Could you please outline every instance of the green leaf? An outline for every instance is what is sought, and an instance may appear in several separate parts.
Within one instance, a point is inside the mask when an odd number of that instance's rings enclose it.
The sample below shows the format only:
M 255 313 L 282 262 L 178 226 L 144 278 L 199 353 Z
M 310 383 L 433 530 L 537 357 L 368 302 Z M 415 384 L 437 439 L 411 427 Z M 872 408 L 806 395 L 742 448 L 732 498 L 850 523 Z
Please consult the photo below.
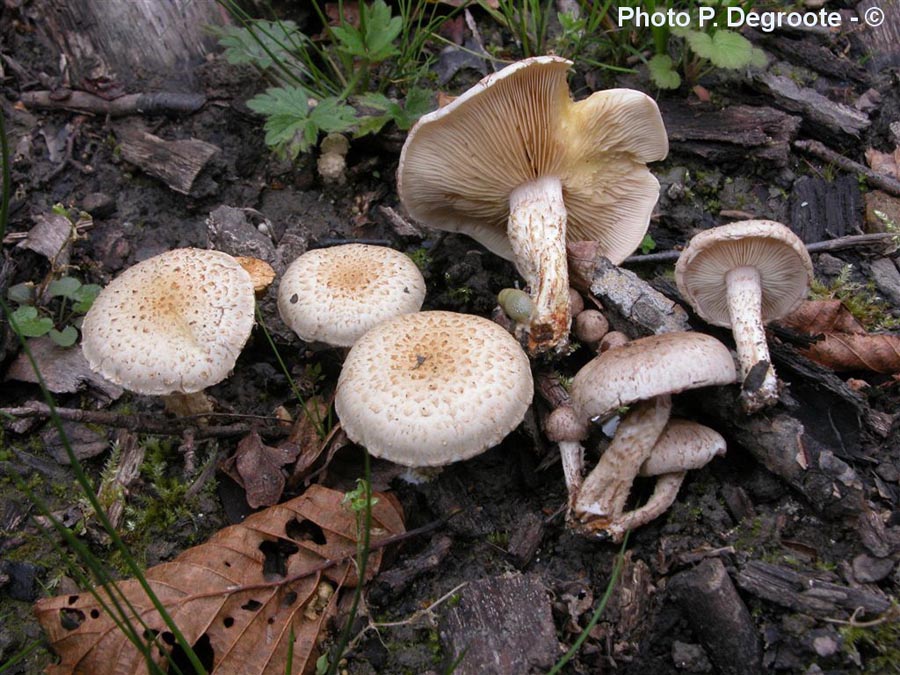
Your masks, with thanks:
M 768 58 L 765 52 L 761 49 L 754 46 L 752 49 L 750 67 L 762 69 L 766 68 L 768 64 Z
M 644 236 L 640 244 L 640 249 L 642 253 L 646 255 L 652 251 L 656 248 L 656 242 L 648 232 Z
M 309 148 L 315 140 L 315 130 L 312 134 L 312 141 L 308 140 L 309 136 L 307 129 L 310 119 L 309 112 L 308 93 L 300 87 L 279 87 L 269 89 L 246 102 L 249 108 L 267 117 L 264 127 L 266 144 L 278 152 L 286 154 L 292 159 Z
M 72 325 L 68 325 L 61 331 L 59 331 L 54 328 L 49 331 L 48 335 L 52 341 L 61 347 L 70 347 L 75 344 L 78 338 L 78 332 Z
M 726 30 L 719 30 L 712 36 L 699 31 L 691 31 L 687 33 L 686 39 L 691 49 L 699 56 L 707 59 L 714 65 L 718 67 L 736 69 L 749 65 L 752 59 L 752 45 L 748 40 L 738 33 Z
M 349 25 L 333 27 L 331 30 L 334 37 L 337 41 L 337 49 L 353 57 L 362 58 L 366 58 L 366 50 L 363 35 L 358 29 L 348 24 Z
M 366 116 L 359 118 L 356 130 L 354 134 L 354 138 L 359 138 L 367 135 L 379 133 L 386 124 L 392 120 L 391 116 L 386 114 L 378 116 Z
M 309 94 L 304 88 L 293 86 L 271 88 L 247 101 L 247 105 L 251 110 L 267 116 L 278 115 L 294 116 L 306 118 L 309 107 Z
M 92 306 L 94 301 L 102 289 L 102 287 L 96 284 L 85 284 L 80 287 L 73 296 L 74 303 L 72 309 L 75 313 L 82 314 L 86 314 Z
M 9 287 L 7 291 L 7 297 L 9 301 L 20 305 L 29 304 L 33 304 L 35 297 L 34 282 L 23 282 Z
M 293 48 L 304 44 L 308 39 L 299 30 L 294 22 L 290 21 L 273 22 L 262 20 L 250 22 L 249 27 L 242 28 L 233 26 L 211 27 L 211 31 L 218 36 L 220 45 L 225 48 L 224 54 L 228 62 L 234 64 L 252 64 L 264 70 L 270 68 L 276 61 L 297 66 L 298 62 L 292 55 Z
M 48 286 L 48 292 L 51 297 L 63 297 L 73 299 L 82 285 L 78 279 L 66 276 L 51 282 Z
M 663 54 L 658 54 L 648 61 L 648 70 L 652 81 L 659 87 L 663 89 L 677 89 L 681 83 L 681 77 L 674 69 L 674 65 L 671 58 L 667 55 Z
M 46 317 L 39 317 L 37 308 L 31 306 L 21 306 L 10 314 L 10 322 L 13 328 L 24 337 L 39 337 L 44 335 L 54 328 L 53 321 Z
M 329 133 L 346 131 L 356 123 L 356 110 L 345 103 L 340 102 L 336 97 L 329 97 L 321 100 L 311 111 L 309 115 L 310 121 L 314 123 L 318 129 Z
M 391 18 L 391 8 L 382 0 L 376 0 L 365 12 L 365 45 L 369 62 L 378 62 L 383 61 L 399 53 L 398 49 L 393 45 L 393 41 L 399 36 L 402 30 L 402 18 L 399 16 Z

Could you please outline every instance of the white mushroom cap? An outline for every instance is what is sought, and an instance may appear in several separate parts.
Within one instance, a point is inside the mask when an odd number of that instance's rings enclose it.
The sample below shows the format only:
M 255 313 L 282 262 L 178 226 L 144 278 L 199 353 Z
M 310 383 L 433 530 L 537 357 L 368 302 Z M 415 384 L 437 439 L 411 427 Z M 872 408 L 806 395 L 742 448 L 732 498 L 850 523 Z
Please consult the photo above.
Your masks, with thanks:
M 424 278 L 414 262 L 405 254 L 386 247 L 358 244 L 348 244 L 340 246 L 309 251 L 297 258 L 285 271 L 278 288 L 278 309 L 283 320 L 304 341 L 319 341 L 334 346 L 349 347 L 370 328 L 392 317 L 419 311 L 426 293 Z
M 648 459 L 641 466 L 639 476 L 657 476 L 702 468 L 716 456 L 726 454 L 726 442 L 719 433 L 710 428 L 691 421 L 673 418 L 669 420 L 663 432 L 657 440 Z
M 759 273 L 761 290 L 761 318 L 764 323 L 777 319 L 789 313 L 806 297 L 810 281 L 813 277 L 812 263 L 803 242 L 787 227 L 777 222 L 765 220 L 747 220 L 713 228 L 695 235 L 680 256 L 675 268 L 675 277 L 679 291 L 700 317 L 710 324 L 727 327 L 732 327 L 728 304 L 726 276 L 729 271 L 742 267 L 755 267 Z
M 335 407 L 343 428 L 350 439 L 366 447 L 372 454 L 407 466 L 439 466 L 472 457 L 497 444 L 521 422 L 534 394 L 529 360 L 514 338 L 494 322 L 480 317 L 439 311 L 403 315 L 376 326 L 354 344 L 346 359 L 336 388 Z
M 669 145 L 661 117 L 653 99 L 638 91 L 623 89 L 602 90 L 579 102 L 572 101 L 565 77 L 572 62 L 556 56 L 538 56 L 520 61 L 487 77 L 446 106 L 420 118 L 407 137 L 398 168 L 398 193 L 411 216 L 431 227 L 468 234 L 499 256 L 515 260 L 507 235 L 511 193 L 518 187 L 544 177 L 556 177 L 561 181 L 567 219 L 567 240 L 601 241 L 603 255 L 618 264 L 641 243 L 658 196 L 658 183 L 644 164 L 665 158 Z
M 145 260 L 128 269 L 101 291 L 84 319 L 82 349 L 90 367 L 111 381 L 135 393 L 155 395 L 198 392 L 228 377 L 253 327 L 255 302 L 253 284 L 249 275 L 233 257 L 218 251 L 186 248 L 173 250 Z
M 572 404 L 577 414 L 584 419 L 608 414 L 623 406 L 654 397 L 707 386 L 735 383 L 737 376 L 733 359 L 728 349 L 712 336 L 693 332 L 672 332 L 638 339 L 603 353 L 586 364 L 574 377 L 571 387 Z

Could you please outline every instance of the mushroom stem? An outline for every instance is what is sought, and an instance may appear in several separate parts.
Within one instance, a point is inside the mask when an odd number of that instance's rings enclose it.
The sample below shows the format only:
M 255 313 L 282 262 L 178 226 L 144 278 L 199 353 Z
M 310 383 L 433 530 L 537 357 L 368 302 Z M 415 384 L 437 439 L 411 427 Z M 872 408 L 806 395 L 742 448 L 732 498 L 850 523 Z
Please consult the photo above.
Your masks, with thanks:
M 570 320 L 568 302 L 568 273 L 565 243 L 567 218 L 560 179 L 550 176 L 545 176 L 519 186 L 510 194 L 509 205 L 508 235 L 518 271 L 528 283 L 533 304 L 528 331 L 528 350 L 534 354 L 566 346 Z
M 589 529 L 605 529 L 608 524 L 618 522 L 624 510 L 634 479 L 638 474 L 641 466 L 647 459 L 668 421 L 671 410 L 671 398 L 666 394 L 635 404 L 622 420 L 611 443 L 600 459 L 597 465 L 584 481 L 575 501 L 574 516 L 583 521 L 590 521 Z
M 195 415 L 199 415 L 213 412 L 213 403 L 204 391 L 191 393 L 184 393 L 176 392 L 163 396 L 165 409 L 177 417 L 185 417 Z
M 568 500 L 570 508 L 573 507 L 577 496 L 582 486 L 583 479 L 582 474 L 584 461 L 584 449 L 580 441 L 560 441 L 559 446 L 564 474 L 566 484 L 569 496 Z
M 604 533 L 612 541 L 617 543 L 621 541 L 627 531 L 634 529 L 648 523 L 664 513 L 673 503 L 686 476 L 686 471 L 663 474 L 657 478 L 653 492 L 647 502 L 641 507 L 624 513 L 613 522 L 603 529 Z
M 755 266 L 740 266 L 727 272 L 726 277 L 728 305 L 738 358 L 742 385 L 741 401 L 745 411 L 751 413 L 778 402 L 777 378 L 771 365 L 766 336 L 761 317 L 762 295 L 759 272 Z

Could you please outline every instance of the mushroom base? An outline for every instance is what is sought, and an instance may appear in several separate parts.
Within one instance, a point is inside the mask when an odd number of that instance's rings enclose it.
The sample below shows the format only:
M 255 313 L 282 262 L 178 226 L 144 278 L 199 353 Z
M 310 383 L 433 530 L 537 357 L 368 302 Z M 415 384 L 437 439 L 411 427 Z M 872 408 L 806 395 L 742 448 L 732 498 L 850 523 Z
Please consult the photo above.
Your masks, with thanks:
M 175 393 L 164 396 L 163 398 L 166 410 L 178 417 L 184 417 L 196 415 L 201 415 L 213 412 L 214 408 L 211 400 L 203 391 L 192 393 Z
M 765 331 L 761 316 L 762 295 L 759 271 L 753 266 L 742 266 L 731 270 L 726 274 L 727 294 L 730 318 L 738 357 L 742 385 L 741 398 L 742 406 L 749 414 L 778 402 L 778 381 L 771 364 Z
M 570 321 L 567 257 L 565 244 L 567 219 L 560 179 L 546 176 L 517 187 L 510 195 L 510 213 L 508 223 L 508 235 L 518 271 L 527 282 L 533 306 L 527 330 L 527 345 L 530 353 L 535 354 L 553 349 L 560 350 L 567 346 Z

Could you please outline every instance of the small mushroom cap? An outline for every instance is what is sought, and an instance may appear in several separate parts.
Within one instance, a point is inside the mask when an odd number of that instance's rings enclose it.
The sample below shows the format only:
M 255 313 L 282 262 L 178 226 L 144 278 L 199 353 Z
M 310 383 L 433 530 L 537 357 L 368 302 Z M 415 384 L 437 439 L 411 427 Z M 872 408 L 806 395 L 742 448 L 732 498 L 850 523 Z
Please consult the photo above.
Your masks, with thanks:
M 737 378 L 734 361 L 728 349 L 714 337 L 694 332 L 674 332 L 637 339 L 603 353 L 586 364 L 574 377 L 571 386 L 571 396 L 574 409 L 583 420 L 606 415 L 621 407 L 657 396 L 708 386 L 734 383 Z
M 406 466 L 439 466 L 472 457 L 497 444 L 522 421 L 534 394 L 529 360 L 515 339 L 494 322 L 480 317 L 441 311 L 431 311 L 400 316 L 376 326 L 354 344 L 346 359 L 336 388 L 335 407 L 343 428 L 350 439 L 366 447 L 372 454 Z
M 653 448 L 649 457 L 640 468 L 640 476 L 655 476 L 698 469 L 704 466 L 716 456 L 726 454 L 726 442 L 719 433 L 708 427 L 687 420 L 672 418 L 668 423 Z
M 348 244 L 309 251 L 297 258 L 285 271 L 278 289 L 278 309 L 283 320 L 302 340 L 323 342 L 330 345 L 344 347 L 353 345 L 358 338 L 371 328 L 389 318 L 417 311 L 421 308 L 426 293 L 424 277 L 408 255 L 386 247 L 358 244 Z
M 198 392 L 227 378 L 250 334 L 254 323 L 254 289 L 250 276 L 233 257 L 219 251 L 185 248 L 170 251 L 145 260 L 128 269 L 101 291 L 84 319 L 82 349 L 90 367 L 107 379 L 133 392 L 154 395 Z
M 666 132 L 655 101 L 643 93 L 626 89 L 602 90 L 579 102 L 572 101 L 565 77 L 572 62 L 555 56 L 538 56 L 520 61 L 484 79 L 448 105 L 420 118 L 407 137 L 398 168 L 398 193 L 411 216 L 434 228 L 467 234 L 501 257 L 515 259 L 507 237 L 510 195 L 517 187 L 545 176 L 556 176 L 561 182 L 567 216 L 567 239 L 600 241 L 604 255 L 618 264 L 641 243 L 658 196 L 659 185 L 644 164 L 664 158 L 669 150 Z
M 675 268 L 676 281 L 679 291 L 701 318 L 713 325 L 731 327 L 728 305 L 725 276 L 730 270 L 744 266 L 754 267 L 759 271 L 762 295 L 762 319 L 764 323 L 777 319 L 789 313 L 806 297 L 813 274 L 812 262 L 802 241 L 787 227 L 777 222 L 765 220 L 747 220 L 709 229 L 695 236 L 681 254 Z

